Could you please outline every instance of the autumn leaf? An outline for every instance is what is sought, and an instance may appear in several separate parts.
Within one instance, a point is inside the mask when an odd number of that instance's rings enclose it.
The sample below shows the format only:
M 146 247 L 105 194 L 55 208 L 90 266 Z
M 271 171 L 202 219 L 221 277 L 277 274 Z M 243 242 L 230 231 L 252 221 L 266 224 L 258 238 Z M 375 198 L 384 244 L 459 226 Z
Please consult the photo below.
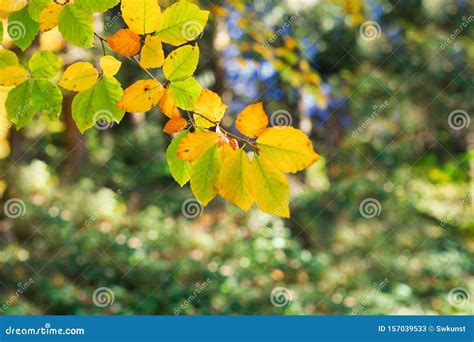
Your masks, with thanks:
M 179 111 L 177 107 L 172 94 L 170 90 L 168 88 L 164 93 L 159 103 L 160 108 L 164 115 L 165 115 L 170 118 L 179 117 L 180 115 Z
M 212 127 L 222 119 L 227 108 L 227 106 L 221 102 L 222 100 L 219 95 L 207 89 L 202 89 L 201 93 L 199 97 L 194 105 L 194 113 L 198 113 L 194 115 L 195 124 L 199 127 L 204 128 L 208 128 Z
M 121 4 L 121 8 L 124 20 L 132 32 L 140 35 L 145 34 L 152 33 L 156 30 L 162 19 L 161 11 L 157 0 L 122 0 Z
M 145 39 L 145 43 L 141 50 L 140 63 L 142 67 L 147 68 L 158 68 L 162 66 L 164 62 L 164 52 L 162 46 L 161 40 L 157 37 L 148 35 Z
M 122 66 L 122 62 L 116 59 L 115 57 L 111 56 L 103 56 L 100 60 L 100 66 L 104 74 L 104 75 L 111 76 L 115 76 L 118 72 Z
M 0 86 L 7 86 L 7 87 L 19 85 L 25 81 L 29 78 L 28 72 L 24 68 L 20 66 L 7 66 L 7 67 L 0 69 Z
M 202 154 L 191 167 L 190 181 L 191 189 L 196 199 L 205 207 L 218 193 L 218 185 L 221 168 L 221 160 L 217 145 L 213 145 L 205 151 Z
M 197 67 L 199 60 L 199 49 L 197 46 L 187 45 L 175 50 L 169 54 L 166 58 L 164 62 L 163 68 L 163 72 L 166 78 L 171 81 L 180 81 L 192 76 Z
M 26 6 L 28 2 L 27 0 L 4 0 L 0 1 L 0 9 L 1 11 L 10 12 L 15 12 L 20 10 Z
M 181 187 L 182 187 L 189 181 L 190 177 L 191 163 L 177 157 L 178 147 L 181 142 L 190 132 L 186 130 L 177 135 L 173 140 L 169 146 L 167 150 L 167 160 L 170 170 L 171 174 Z
M 238 116 L 236 122 L 236 127 L 239 131 L 241 133 L 249 138 L 253 138 L 257 137 L 264 132 L 268 124 L 268 118 L 264 110 L 263 105 L 260 101 L 259 103 L 252 104 L 244 108 L 244 109 Z
M 186 136 L 180 144 L 178 148 L 178 157 L 189 162 L 193 162 L 200 158 L 201 155 L 208 149 L 214 145 L 218 146 L 217 145 L 219 138 L 218 134 L 214 132 L 210 131 L 197 131 Z
M 135 83 L 126 89 L 122 98 L 117 105 L 121 108 L 129 112 L 146 112 L 158 104 L 163 95 L 164 91 L 163 87 L 158 81 L 154 80 L 140 80 Z
M 201 92 L 202 88 L 200 84 L 192 77 L 190 77 L 182 81 L 176 81 L 171 83 L 169 87 L 177 107 L 178 107 L 184 110 L 188 110 L 193 111 L 195 103 Z
M 170 119 L 166 124 L 163 130 L 164 132 L 168 134 L 172 134 L 180 132 L 187 126 L 187 121 L 183 118 L 179 117 L 175 117 L 175 118 Z
M 41 32 L 46 32 L 51 30 L 57 26 L 58 26 L 59 19 L 59 15 L 62 9 L 63 9 L 63 5 L 58 4 L 54 2 L 44 8 L 40 14 L 39 19 L 40 28 Z
M 59 83 L 60 86 L 68 90 L 75 91 L 79 92 L 87 89 L 93 86 L 97 82 L 98 78 L 98 72 L 96 68 L 90 63 L 86 62 L 79 62 L 73 64 L 67 68 L 62 77 Z
M 265 159 L 270 162 L 279 170 L 286 173 L 294 173 L 307 168 L 320 159 L 319 155 L 314 152 L 313 146 L 309 138 L 300 130 L 290 127 L 273 127 L 264 131 L 256 141 L 261 159 Z
M 233 203 L 246 212 L 254 202 L 250 189 L 249 180 L 250 162 L 246 152 L 242 149 L 235 150 L 231 148 L 224 148 L 225 152 L 221 172 L 219 184 L 219 194 L 225 199 Z
M 140 41 L 140 37 L 135 33 L 128 29 L 120 29 L 117 33 L 107 40 L 108 43 L 111 49 L 121 55 L 129 57 L 137 55 L 140 50 L 141 45 Z
M 257 155 L 255 155 L 250 165 L 249 178 L 249 185 L 252 195 L 260 209 L 265 212 L 270 214 L 288 218 L 290 216 L 289 211 L 289 206 L 290 192 L 288 182 L 284 174 L 275 168 L 271 162 Z

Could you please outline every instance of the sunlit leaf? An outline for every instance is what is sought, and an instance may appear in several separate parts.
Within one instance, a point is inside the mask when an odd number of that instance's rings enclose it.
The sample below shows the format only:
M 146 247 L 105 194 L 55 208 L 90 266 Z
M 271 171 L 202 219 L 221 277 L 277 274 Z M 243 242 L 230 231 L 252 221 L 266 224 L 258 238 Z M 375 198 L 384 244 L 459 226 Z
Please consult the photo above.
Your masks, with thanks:
M 121 0 L 75 0 L 75 2 L 74 2 L 79 8 L 85 12 L 92 13 L 100 13 L 105 12 L 110 9 L 116 6 L 120 1 Z
M 236 122 L 236 127 L 239 131 L 239 132 L 248 137 L 253 138 L 257 137 L 264 132 L 268 124 L 268 118 L 264 110 L 263 105 L 261 102 L 247 106 L 238 116 Z
M 43 78 L 48 79 L 54 77 L 59 71 L 61 67 L 62 63 L 61 59 L 53 53 L 49 51 L 41 51 L 34 53 L 29 62 L 29 67 L 32 74 L 35 78 Z
M 105 122 L 113 122 L 120 123 L 124 115 L 124 111 L 115 105 L 120 99 L 122 97 L 123 91 L 120 84 L 115 78 L 108 76 L 103 76 L 101 80 L 91 88 L 77 94 L 73 100 L 72 109 L 72 115 L 75 122 L 81 132 L 82 132 L 94 126 L 99 119 Z
M 221 167 L 221 160 L 217 145 L 214 145 L 209 148 L 193 163 L 190 178 L 190 183 L 191 189 L 196 199 L 201 202 L 204 207 L 217 195 L 219 178 Z
M 189 181 L 190 177 L 191 163 L 177 157 L 178 147 L 181 141 L 188 135 L 189 131 L 186 130 L 177 135 L 173 140 L 169 146 L 167 150 L 167 160 L 170 170 L 172 176 L 178 183 L 182 187 Z
M 194 110 L 194 105 L 201 92 L 202 87 L 200 85 L 193 77 L 189 77 L 189 78 L 182 81 L 177 81 L 170 84 L 169 88 L 173 96 L 175 102 L 178 107 L 184 110 Z
M 56 85 L 51 82 L 47 80 L 35 80 L 32 85 L 31 94 L 31 100 L 34 108 L 36 112 L 40 112 L 48 115 L 52 119 L 58 119 L 61 113 L 63 96 L 60 90 Z
M 170 90 L 168 88 L 164 93 L 159 103 L 160 108 L 163 113 L 164 114 L 168 117 L 170 118 L 179 117 L 180 115 L 179 111 L 177 107 L 172 94 Z
M 96 68 L 91 64 L 87 62 L 78 62 L 68 67 L 64 73 L 59 83 L 60 86 L 68 90 L 75 91 L 82 91 L 87 89 L 91 87 L 96 84 L 98 77 L 98 72 Z
M 157 0 L 122 0 L 121 4 L 121 8 L 124 20 L 130 29 L 137 34 L 146 34 L 155 32 L 162 19 L 161 11 Z
M 199 131 L 192 133 L 188 134 L 185 139 L 181 142 L 178 148 L 178 157 L 182 159 L 187 161 L 192 162 L 196 161 L 204 152 L 212 146 L 217 144 L 219 138 L 216 132 L 209 131 Z
M 4 49 L 0 49 L 0 68 L 2 68 L 8 66 L 18 66 L 19 62 L 18 58 L 15 53 L 9 50 Z
M 195 124 L 199 127 L 203 128 L 207 128 L 212 127 L 222 119 L 227 108 L 227 106 L 221 102 L 222 100 L 219 95 L 207 89 L 202 89 L 201 93 L 194 105 L 194 112 L 199 115 L 194 115 Z
M 243 149 L 239 149 L 235 150 L 231 148 L 224 149 L 225 153 L 223 160 L 219 184 L 219 193 L 222 197 L 238 206 L 245 211 L 249 209 L 254 201 L 250 191 L 249 180 L 250 161 L 246 153 Z
M 320 159 L 319 155 L 314 152 L 312 143 L 308 137 L 300 130 L 290 127 L 272 127 L 263 132 L 257 140 L 257 145 L 259 149 L 259 155 L 261 158 L 271 162 L 277 169 L 286 173 L 294 173 L 302 170 L 308 167 Z
M 249 177 L 249 185 L 252 195 L 260 209 L 265 212 L 270 214 L 288 218 L 289 216 L 289 204 L 290 194 L 288 182 L 284 174 L 276 169 L 272 164 L 272 163 L 258 156 L 254 156 L 250 166 Z
M 167 122 L 163 130 L 164 132 L 168 134 L 172 134 L 180 132 L 187 126 L 187 122 L 188 121 L 183 118 L 179 117 L 174 117 Z
M 186 1 L 179 1 L 166 9 L 163 13 L 162 19 L 156 31 L 157 36 L 164 42 L 173 45 L 178 46 L 190 41 L 195 40 L 202 32 L 208 20 L 209 12 L 201 10 L 195 5 Z
M 135 33 L 130 30 L 126 29 L 121 29 L 113 36 L 107 40 L 110 48 L 121 55 L 126 56 L 133 56 L 137 54 L 140 50 L 141 45 L 140 41 L 140 37 Z
M 57 26 L 58 26 L 59 20 L 59 15 L 64 7 L 64 6 L 61 5 L 54 2 L 43 9 L 41 13 L 39 18 L 40 28 L 42 32 L 46 32 L 51 30 Z
M 27 0 L 4 0 L 0 1 L 0 9 L 1 11 L 10 12 L 15 12 L 20 10 L 26 6 L 28 2 Z
M 35 112 L 31 101 L 32 81 L 27 81 L 29 82 L 24 82 L 13 89 L 9 92 L 5 104 L 8 115 L 8 120 L 15 125 L 16 129 L 19 129 L 25 126 L 31 122 L 34 116 Z
M 111 76 L 115 76 L 118 72 L 122 66 L 122 62 L 116 59 L 115 57 L 107 55 L 108 56 L 103 56 L 100 60 L 100 66 L 104 74 L 104 75 Z
M 70 43 L 77 46 L 85 48 L 92 48 L 94 40 L 93 19 L 92 14 L 84 12 L 74 4 L 70 5 L 64 6 L 59 15 L 58 21 L 59 25 L 59 29 L 64 38 Z
M 30 0 L 29 2 L 28 11 L 32 19 L 38 22 L 40 17 L 41 12 L 50 4 L 52 3 L 52 0 Z
M 197 46 L 187 45 L 175 50 L 169 54 L 166 58 L 164 62 L 163 68 L 163 72 L 166 78 L 171 81 L 179 81 L 183 80 L 192 76 L 197 67 L 199 60 L 199 49 Z
M 20 66 L 8 66 L 1 69 L 0 70 L 0 86 L 13 86 L 21 84 L 29 78 L 28 72 L 22 67 Z
M 152 80 L 139 80 L 126 89 L 122 98 L 117 105 L 121 108 L 129 112 L 146 112 L 158 104 L 163 95 L 164 91 L 163 87 L 158 81 Z
M 158 37 L 149 35 L 145 37 L 145 42 L 143 46 L 141 51 L 140 62 L 141 66 L 145 68 L 157 68 L 162 66 L 164 62 L 164 53 L 161 41 Z

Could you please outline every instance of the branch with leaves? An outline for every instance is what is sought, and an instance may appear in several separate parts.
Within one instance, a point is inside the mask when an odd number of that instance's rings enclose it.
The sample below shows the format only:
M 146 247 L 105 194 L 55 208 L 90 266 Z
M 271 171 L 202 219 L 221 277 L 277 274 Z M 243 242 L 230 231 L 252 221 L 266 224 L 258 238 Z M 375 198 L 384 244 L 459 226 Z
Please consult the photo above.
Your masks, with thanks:
M 0 10 L 8 13 L 8 32 L 14 44 L 23 50 L 29 47 L 39 31 L 47 31 L 57 27 L 65 39 L 71 44 L 84 48 L 92 48 L 97 38 L 104 55 L 99 62 L 100 70 L 87 61 L 76 62 L 68 67 L 57 82 L 57 75 L 62 68 L 61 58 L 48 51 L 35 52 L 27 64 L 21 64 L 16 54 L 8 49 L 0 49 L 0 86 L 9 89 L 4 105 L 10 122 L 18 129 L 30 124 L 37 113 L 47 114 L 54 119 L 59 119 L 62 108 L 62 92 L 59 87 L 77 93 L 72 103 L 72 116 L 79 130 L 83 133 L 94 126 L 98 120 L 120 123 L 126 113 L 146 112 L 158 106 L 169 120 L 163 129 L 165 133 L 175 135 L 166 153 L 172 177 L 182 186 L 189 182 L 192 192 L 203 205 L 207 205 L 217 194 L 246 211 L 256 202 L 261 211 L 289 218 L 290 189 L 285 173 L 295 173 L 307 168 L 319 159 L 309 138 L 300 130 L 290 127 L 268 127 L 268 118 L 261 103 L 250 104 L 237 116 L 235 134 L 223 127 L 221 123 L 227 108 L 218 94 L 202 87 L 193 76 L 199 63 L 199 47 L 192 43 L 202 32 L 207 22 L 209 13 L 186 1 L 179 1 L 162 11 L 156 0 L 77 0 L 73 1 L 33 0 L 1 0 Z M 127 27 L 108 37 L 103 37 L 93 31 L 93 14 L 107 11 L 119 4 Z M 107 47 L 117 54 L 136 63 L 150 78 L 137 81 L 124 90 L 115 77 L 122 67 L 122 61 L 107 53 Z M 162 83 L 150 70 L 161 68 L 165 79 Z M 177 47 L 165 57 L 163 43 Z

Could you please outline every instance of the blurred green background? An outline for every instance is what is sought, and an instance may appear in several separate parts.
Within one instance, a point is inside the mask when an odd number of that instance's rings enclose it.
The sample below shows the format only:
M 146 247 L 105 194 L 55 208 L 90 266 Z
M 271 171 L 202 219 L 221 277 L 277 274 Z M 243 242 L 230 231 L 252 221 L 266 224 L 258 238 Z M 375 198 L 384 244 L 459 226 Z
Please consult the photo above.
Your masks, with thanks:
M 202 85 L 220 93 L 230 108 L 226 123 L 230 126 L 245 104 L 262 100 L 273 124 L 289 124 L 307 131 L 323 160 L 306 171 L 290 177 L 292 218 L 285 220 L 263 214 L 254 208 L 247 214 L 218 198 L 201 212 L 188 187 L 180 188 L 169 175 L 165 152 L 171 138 L 161 132 L 166 118 L 157 110 L 144 114 L 128 114 L 121 125 L 80 135 L 66 109 L 59 124 L 39 116 L 31 126 L 19 132 L 9 131 L 2 113 L 0 120 L 0 195 L 0 304 L 1 314 L 379 314 L 474 314 L 474 216 L 472 195 L 474 178 L 474 133 L 471 121 L 474 107 L 474 5 L 470 0 L 264 1 L 200 1 L 200 7 L 211 10 L 210 21 L 200 39 L 201 59 L 197 75 Z M 43 35 L 34 48 L 54 50 L 69 64 L 78 59 L 97 63 L 102 48 L 85 51 L 66 46 L 55 31 Z M 108 37 L 124 25 L 118 8 L 96 18 L 96 29 Z M 119 76 L 126 86 L 144 75 L 131 64 L 125 64 Z M 71 94 L 65 95 L 66 108 L 72 99 Z M 159 1 L 165 7 L 173 2 Z

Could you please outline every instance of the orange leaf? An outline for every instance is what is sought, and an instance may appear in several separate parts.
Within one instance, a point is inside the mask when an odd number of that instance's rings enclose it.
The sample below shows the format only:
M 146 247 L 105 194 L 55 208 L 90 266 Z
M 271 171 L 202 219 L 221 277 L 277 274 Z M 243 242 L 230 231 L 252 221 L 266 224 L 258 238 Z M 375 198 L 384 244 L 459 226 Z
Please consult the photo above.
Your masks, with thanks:
M 204 130 L 206 131 L 199 131 L 192 133 L 188 134 L 181 142 L 178 147 L 178 158 L 183 159 L 187 161 L 192 162 L 196 160 L 213 145 L 217 145 L 219 138 L 218 134 L 215 132 Z
M 160 108 L 164 115 L 165 115 L 170 118 L 180 117 L 180 114 L 178 109 L 175 103 L 174 99 L 170 90 L 166 90 L 163 95 L 159 103 Z
M 141 45 L 140 42 L 140 36 L 128 29 L 121 29 L 113 36 L 107 40 L 109 45 L 112 50 L 124 56 L 135 56 L 140 50 Z
M 264 132 L 268 124 L 268 118 L 264 110 L 263 106 L 261 102 L 247 106 L 238 116 L 236 123 L 236 127 L 239 131 L 241 133 L 249 138 L 253 138 L 257 137 Z
M 170 119 L 166 124 L 163 130 L 165 133 L 170 134 L 181 132 L 186 126 L 187 125 L 187 121 L 183 118 L 179 117 L 175 117 L 175 118 Z

